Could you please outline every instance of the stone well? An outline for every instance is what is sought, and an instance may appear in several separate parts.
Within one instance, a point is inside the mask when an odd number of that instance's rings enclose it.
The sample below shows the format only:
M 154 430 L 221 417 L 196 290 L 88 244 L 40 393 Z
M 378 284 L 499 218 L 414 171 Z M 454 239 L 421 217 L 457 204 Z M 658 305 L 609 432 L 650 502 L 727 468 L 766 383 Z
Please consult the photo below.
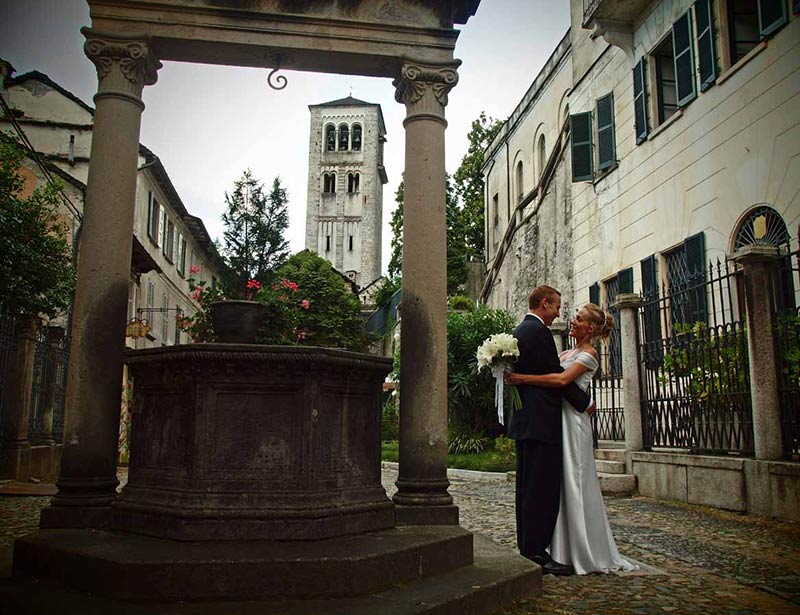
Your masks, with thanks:
M 112 528 L 163 538 L 192 541 L 256 539 L 313 540 L 394 527 L 394 508 L 380 482 L 380 386 L 391 367 L 391 360 L 337 350 L 302 347 L 206 344 L 132 351 L 126 357 L 135 384 L 128 483 L 113 505 Z

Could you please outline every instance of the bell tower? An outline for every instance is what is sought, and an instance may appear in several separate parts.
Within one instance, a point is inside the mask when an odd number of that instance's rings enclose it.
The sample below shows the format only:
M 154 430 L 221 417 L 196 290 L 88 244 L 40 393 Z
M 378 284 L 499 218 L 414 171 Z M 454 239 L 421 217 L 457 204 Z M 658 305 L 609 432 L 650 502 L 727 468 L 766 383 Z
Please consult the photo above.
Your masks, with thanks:
M 306 238 L 306 248 L 325 258 L 337 269 L 363 288 L 379 277 L 381 273 L 382 206 L 383 186 L 388 181 L 383 162 L 383 150 L 386 132 L 380 105 L 366 102 L 349 97 L 309 107 L 311 126 L 310 132 Z

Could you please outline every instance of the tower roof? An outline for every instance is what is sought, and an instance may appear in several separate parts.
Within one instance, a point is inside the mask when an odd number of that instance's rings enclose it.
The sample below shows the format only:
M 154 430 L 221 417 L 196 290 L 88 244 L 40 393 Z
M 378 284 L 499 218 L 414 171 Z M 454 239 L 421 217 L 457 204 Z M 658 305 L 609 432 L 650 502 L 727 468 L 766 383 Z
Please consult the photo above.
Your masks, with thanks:
M 360 100 L 355 98 L 350 95 L 350 96 L 332 101 L 315 105 L 310 105 L 310 107 L 331 107 L 354 106 L 379 106 L 379 105 Z

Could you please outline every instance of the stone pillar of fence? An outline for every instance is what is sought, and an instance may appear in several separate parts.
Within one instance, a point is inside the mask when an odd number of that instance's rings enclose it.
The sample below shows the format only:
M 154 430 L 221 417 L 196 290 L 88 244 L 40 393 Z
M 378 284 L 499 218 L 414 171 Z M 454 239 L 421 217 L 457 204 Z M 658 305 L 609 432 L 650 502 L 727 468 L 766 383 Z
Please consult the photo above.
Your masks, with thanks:
M 48 326 L 46 335 L 47 347 L 46 373 L 44 380 L 42 411 L 42 424 L 41 443 L 47 445 L 54 445 L 53 430 L 54 407 L 56 399 L 56 388 L 59 365 L 60 346 L 65 334 L 65 328 L 58 326 Z
M 778 362 L 775 345 L 776 330 L 775 311 L 771 290 L 771 278 L 781 256 L 778 247 L 759 245 L 741 247 L 731 258 L 743 268 L 744 287 L 747 322 L 750 386 L 753 420 L 755 458 L 765 460 L 778 460 L 783 458 L 783 449 L 778 379 Z
M 6 375 L 6 386 L 4 402 L 2 456 L 0 463 L 0 478 L 27 481 L 30 477 L 30 464 L 31 444 L 29 438 L 29 420 L 35 351 L 40 323 L 38 318 L 30 316 L 18 316 L 16 321 L 15 336 L 15 349 L 9 353 Z
M 614 305 L 618 311 L 619 321 L 616 325 L 620 332 L 620 347 L 622 366 L 623 382 L 625 444 L 625 451 L 638 451 L 643 449 L 643 430 L 641 406 L 641 396 L 640 375 L 638 355 L 638 314 L 643 300 L 638 294 L 626 293 L 620 293 Z
M 568 345 L 568 341 L 567 339 L 569 327 L 569 323 L 565 322 L 554 322 L 550 328 L 558 352 L 561 352 L 567 349 Z

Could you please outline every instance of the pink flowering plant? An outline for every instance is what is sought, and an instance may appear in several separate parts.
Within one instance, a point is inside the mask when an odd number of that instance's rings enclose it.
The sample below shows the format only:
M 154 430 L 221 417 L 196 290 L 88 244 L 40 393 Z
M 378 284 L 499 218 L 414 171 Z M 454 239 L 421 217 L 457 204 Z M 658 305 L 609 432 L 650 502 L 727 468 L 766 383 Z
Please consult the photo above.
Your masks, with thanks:
M 311 302 L 301 294 L 297 283 L 287 278 L 280 278 L 278 282 L 269 285 L 259 286 L 252 298 L 266 307 L 267 311 L 265 320 L 266 326 L 262 328 L 259 341 L 268 344 L 294 344 L 303 343 L 307 335 L 307 328 L 305 322 L 307 313 L 311 307 Z
M 198 304 L 198 310 L 191 316 L 180 313 L 176 314 L 176 323 L 178 328 L 188 334 L 194 342 L 213 342 L 215 338 L 209 315 L 209 307 L 212 303 L 225 299 L 221 288 L 209 286 L 205 280 L 199 281 L 193 277 L 201 272 L 200 266 L 190 266 L 188 282 L 191 298 Z

